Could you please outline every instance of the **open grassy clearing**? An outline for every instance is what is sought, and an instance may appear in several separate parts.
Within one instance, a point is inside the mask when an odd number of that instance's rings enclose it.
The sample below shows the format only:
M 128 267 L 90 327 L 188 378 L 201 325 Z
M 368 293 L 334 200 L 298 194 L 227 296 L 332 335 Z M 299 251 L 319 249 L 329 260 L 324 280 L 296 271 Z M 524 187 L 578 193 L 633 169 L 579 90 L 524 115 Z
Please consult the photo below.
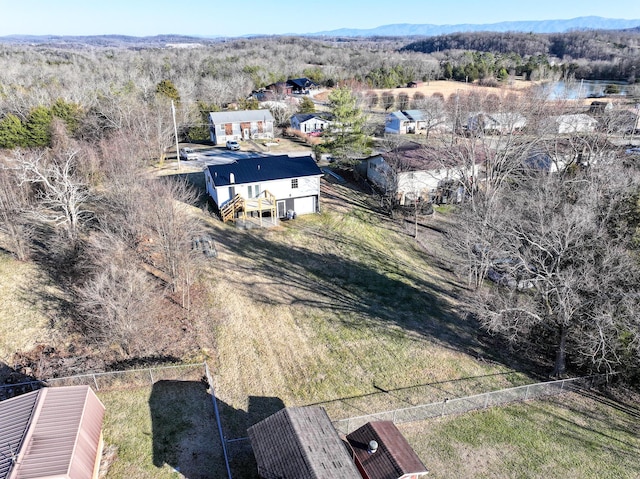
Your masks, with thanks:
M 398 426 L 430 470 L 430 478 L 539 478 L 560 477 L 574 479 L 635 479 L 640 477 L 640 410 L 637 405 L 624 407 L 600 398 L 590 398 L 572 393 L 544 400 L 529 402 L 451 417 Z
M 460 287 L 448 273 L 431 267 L 429 257 L 411 237 L 397 230 L 392 223 L 369 209 L 358 192 L 335 184 L 325 191 L 322 214 L 305 216 L 275 229 L 242 231 L 219 223 L 211 226 L 220 253 L 209 274 L 212 313 L 209 318 L 216 334 L 215 388 L 222 403 L 227 437 L 243 437 L 247 427 L 283 406 L 322 404 L 334 420 L 521 384 L 528 379 L 497 363 L 479 361 L 475 357 L 490 355 L 477 340 L 473 327 L 458 316 L 456 298 Z
M 10 363 L 15 352 L 28 350 L 40 342 L 50 344 L 52 333 L 49 327 L 51 321 L 55 316 L 52 312 L 57 306 L 62 294 L 45 276 L 34 264 L 21 262 L 14 259 L 9 255 L 0 252 L 0 362 Z
M 211 399 L 202 383 L 195 381 L 159 381 L 151 387 L 147 387 L 100 392 L 99 397 L 106 407 L 103 430 L 106 450 L 113 451 L 108 470 L 107 479 L 173 479 L 182 477 L 193 478 L 220 478 L 226 475 L 219 438 L 216 427 Z

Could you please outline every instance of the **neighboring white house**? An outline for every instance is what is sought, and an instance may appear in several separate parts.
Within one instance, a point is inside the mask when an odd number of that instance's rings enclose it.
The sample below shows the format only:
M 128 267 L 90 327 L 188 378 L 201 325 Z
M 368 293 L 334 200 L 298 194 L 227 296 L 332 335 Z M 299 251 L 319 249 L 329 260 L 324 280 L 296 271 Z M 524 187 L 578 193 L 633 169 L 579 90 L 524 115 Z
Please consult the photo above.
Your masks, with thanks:
M 325 113 L 299 113 L 294 115 L 290 118 L 291 128 L 306 134 L 317 132 L 321 132 L 328 128 L 331 123 L 329 115 Z
M 450 126 L 447 125 L 447 120 L 445 116 L 434 117 L 430 117 L 421 110 L 407 110 L 405 111 L 398 111 L 387 114 L 385 121 L 385 133 L 396 134 L 428 134 L 429 131 L 440 130 L 450 130 Z
M 549 128 L 555 133 L 564 134 L 571 133 L 594 132 L 599 122 L 596 119 L 586 114 L 567 114 L 554 117 L 550 119 L 551 122 Z
M 209 112 L 209 125 L 211 141 L 214 145 L 223 144 L 230 140 L 269 139 L 274 138 L 274 119 L 269 110 L 263 109 L 259 110 L 241 110 L 235 111 L 213 112 Z
M 453 201 L 460 201 L 463 190 L 458 190 L 459 182 L 465 178 L 477 178 L 480 168 L 479 163 L 467 168 L 454 165 L 447 165 L 437 160 L 437 156 L 432 154 L 419 147 L 409 147 L 392 154 L 383 154 L 375 155 L 363 161 L 360 173 L 364 175 L 366 167 L 366 178 L 383 192 L 393 195 L 401 205 L 420 198 L 426 201 L 433 200 L 438 194 L 440 188 L 453 186 L 456 191 L 456 197 Z
M 205 173 L 207 191 L 222 212 L 229 204 L 238 203 L 231 212 L 234 216 L 243 211 L 272 211 L 279 218 L 287 216 L 287 212 L 291 211 L 298 215 L 319 212 L 320 179 L 324 175 L 311 156 L 293 157 L 281 155 L 275 156 L 254 157 L 239 159 L 233 163 L 207 166 Z
M 512 133 L 525 128 L 527 124 L 527 119 L 522 114 L 515 112 L 504 112 L 500 113 L 478 113 L 470 116 L 467 123 L 467 128 L 471 131 L 483 131 L 488 133 L 492 132 L 501 134 Z

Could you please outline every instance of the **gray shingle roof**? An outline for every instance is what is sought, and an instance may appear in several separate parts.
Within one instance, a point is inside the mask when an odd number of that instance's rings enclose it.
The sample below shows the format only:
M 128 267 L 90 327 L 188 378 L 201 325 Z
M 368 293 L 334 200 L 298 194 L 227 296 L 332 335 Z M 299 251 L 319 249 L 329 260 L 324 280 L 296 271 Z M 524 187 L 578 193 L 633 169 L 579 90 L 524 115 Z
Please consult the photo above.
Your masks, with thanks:
M 266 479 L 362 479 L 345 446 L 339 437 L 324 409 L 320 407 L 304 407 L 302 408 L 285 408 L 248 429 L 248 433 L 257 463 L 259 476 Z
M 209 112 L 209 117 L 214 124 L 219 124 L 239 122 L 264 121 L 274 121 L 274 120 L 269 110 L 262 109 L 260 110 L 243 110 L 235 111 L 213 112 Z

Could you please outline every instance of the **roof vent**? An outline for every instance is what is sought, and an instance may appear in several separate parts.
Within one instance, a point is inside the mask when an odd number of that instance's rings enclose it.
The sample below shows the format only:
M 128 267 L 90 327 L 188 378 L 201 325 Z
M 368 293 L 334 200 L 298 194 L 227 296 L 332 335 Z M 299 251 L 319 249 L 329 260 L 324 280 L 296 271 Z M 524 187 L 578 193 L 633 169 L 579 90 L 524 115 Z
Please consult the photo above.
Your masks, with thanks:
M 230 173 L 229 178 L 230 183 L 233 184 L 235 183 L 235 177 L 234 173 Z
M 368 445 L 368 452 L 369 454 L 373 454 L 377 451 L 378 447 L 378 443 L 374 440 L 371 440 Z
M 260 166 L 258 163 L 257 168 L 259 170 L 260 170 Z

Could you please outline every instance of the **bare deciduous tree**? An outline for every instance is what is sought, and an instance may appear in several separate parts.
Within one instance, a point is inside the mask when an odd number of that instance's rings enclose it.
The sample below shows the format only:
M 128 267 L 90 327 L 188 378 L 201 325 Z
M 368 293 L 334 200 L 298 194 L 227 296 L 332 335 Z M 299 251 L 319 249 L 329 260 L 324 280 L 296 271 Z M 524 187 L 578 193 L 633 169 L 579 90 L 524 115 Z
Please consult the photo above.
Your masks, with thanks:
M 195 201 L 196 193 L 187 183 L 178 181 L 154 181 L 149 183 L 147 189 L 148 195 L 144 206 L 149 210 L 146 219 L 146 225 L 152 234 L 150 246 L 153 252 L 152 259 L 157 267 L 166 274 L 172 292 L 182 294 L 182 304 L 187 310 L 190 306 L 190 289 L 195 280 L 198 262 L 201 253 L 192 249 L 192 241 L 201 234 L 201 229 L 199 224 L 188 210 L 190 205 Z
M 33 232 L 33 228 L 28 219 L 28 214 L 32 208 L 30 198 L 30 193 L 24 185 L 20 186 L 15 170 L 10 170 L 6 168 L 0 167 L 0 231 L 6 239 L 7 243 L 7 247 L 19 260 L 24 261 L 30 257 L 31 239 Z
M 64 229 L 69 239 L 73 241 L 77 238 L 82 221 L 92 214 L 86 207 L 91 194 L 86 183 L 77 172 L 79 159 L 78 151 L 71 150 L 49 158 L 45 151 L 17 151 L 11 161 L 18 172 L 21 183 L 30 183 L 36 185 L 37 209 L 33 212 L 40 219 L 53 224 Z
M 483 258 L 485 271 L 495 284 L 477 290 L 472 310 L 489 330 L 503 334 L 512 341 L 532 340 L 554 344 L 556 353 L 553 375 L 560 376 L 565 373 L 568 356 L 575 363 L 588 363 L 600 368 L 610 368 L 617 363 L 625 341 L 636 344 L 640 338 L 640 323 L 637 318 L 640 297 L 637 291 L 638 265 L 629 252 L 629 233 L 612 232 L 618 201 L 638 186 L 636 181 L 631 182 L 629 173 L 619 172 L 625 180 L 621 181 L 609 172 L 592 168 L 588 171 L 577 171 L 572 175 L 549 174 L 537 172 L 502 190 L 491 210 L 476 210 L 473 215 L 466 215 L 460 242 L 470 249 L 470 255 Z
M 142 331 L 151 324 L 154 304 L 160 297 L 155 293 L 153 284 L 143 269 L 132 266 L 132 253 L 121 240 L 112 235 L 102 232 L 95 235 L 89 244 L 93 261 L 83 283 L 75 290 L 81 317 L 80 328 L 86 338 L 107 347 L 117 346 L 126 357 L 137 351 L 132 350 L 143 344 Z

